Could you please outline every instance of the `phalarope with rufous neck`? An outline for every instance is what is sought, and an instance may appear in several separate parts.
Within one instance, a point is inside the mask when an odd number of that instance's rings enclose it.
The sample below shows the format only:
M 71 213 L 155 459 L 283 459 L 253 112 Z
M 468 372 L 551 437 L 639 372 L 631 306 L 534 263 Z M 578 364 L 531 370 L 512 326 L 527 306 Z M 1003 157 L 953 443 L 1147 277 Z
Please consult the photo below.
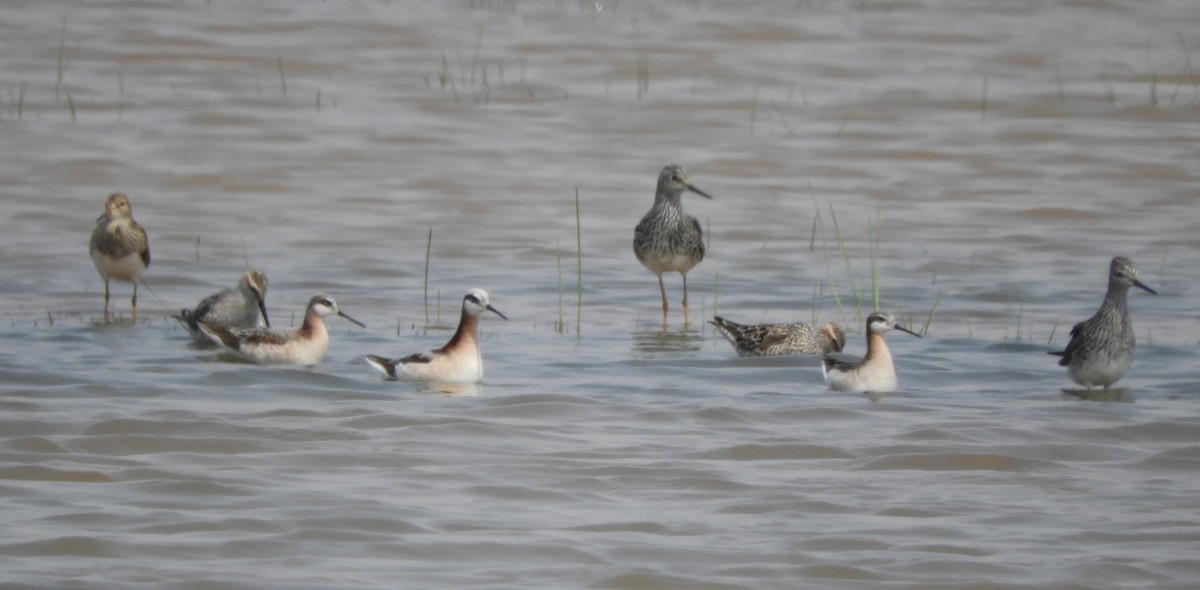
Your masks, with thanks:
M 506 316 L 492 306 L 487 291 L 476 288 L 470 290 L 464 297 L 459 325 L 451 339 L 441 348 L 414 354 L 395 360 L 369 354 L 366 358 L 368 363 L 388 377 L 434 382 L 459 383 L 477 383 L 483 379 L 483 366 L 478 339 L 478 327 L 480 315 L 489 310 L 507 321 Z
M 823 360 L 822 367 L 825 378 L 831 389 L 841 391 L 889 392 L 896 389 L 898 383 L 894 368 L 892 357 L 884 339 L 884 334 L 894 329 L 919 337 L 920 335 L 897 323 L 893 315 L 887 312 L 875 311 L 868 315 L 866 320 L 867 352 L 862 360 L 840 360 L 827 355 Z
M 1062 357 L 1058 364 L 1068 367 L 1069 375 L 1073 381 L 1090 389 L 1096 386 L 1106 389 L 1118 381 L 1131 365 L 1135 346 L 1135 336 L 1127 306 L 1127 293 L 1133 285 L 1157 296 L 1156 291 L 1136 279 L 1137 272 L 1130 258 L 1118 256 L 1111 260 L 1107 291 L 1099 309 L 1091 318 L 1075 325 L 1070 332 L 1070 341 L 1063 351 L 1048 353 Z
M 110 296 L 109 284 L 112 279 L 132 283 L 131 316 L 136 317 L 138 281 L 149 265 L 151 260 L 146 231 L 133 219 L 131 202 L 124 193 L 114 193 L 107 198 L 104 212 L 98 219 L 90 239 L 89 252 L 96 268 L 104 282 L 104 316 L 107 320 Z
M 230 328 L 203 322 L 199 322 L 200 330 L 218 345 L 242 358 L 261 364 L 284 364 L 315 365 L 321 361 L 328 349 L 329 336 L 324 320 L 324 316 L 337 315 L 365 328 L 364 324 L 343 313 L 332 298 L 318 293 L 310 298 L 301 328 L 286 330 L 266 328 Z

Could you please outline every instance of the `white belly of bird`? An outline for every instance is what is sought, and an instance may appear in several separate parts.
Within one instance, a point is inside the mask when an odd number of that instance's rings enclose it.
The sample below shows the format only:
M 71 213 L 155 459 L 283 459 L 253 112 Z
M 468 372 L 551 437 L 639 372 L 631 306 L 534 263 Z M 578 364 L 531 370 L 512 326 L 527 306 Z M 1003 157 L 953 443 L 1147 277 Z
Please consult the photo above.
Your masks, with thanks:
M 329 341 L 328 333 L 324 330 L 315 330 L 311 339 L 305 339 L 293 338 L 282 344 L 253 344 L 243 343 L 238 353 L 248 359 L 261 364 L 292 364 L 309 366 L 319 364 L 327 352 Z
M 104 279 L 115 279 L 128 282 L 136 282 L 145 270 L 145 266 L 140 256 L 135 253 L 116 259 L 112 259 L 99 252 L 91 253 L 96 268 Z
M 1069 369 L 1070 376 L 1074 382 L 1089 388 L 1096 386 L 1108 387 L 1119 380 L 1131 365 L 1133 355 L 1124 355 L 1120 358 L 1103 360 L 1098 361 L 1089 359 L 1088 361 L 1071 365 Z
M 402 363 L 397 367 L 410 379 L 425 381 L 465 383 L 476 383 L 482 380 L 483 374 L 482 362 L 479 353 L 473 354 L 461 354 L 441 355 L 428 363 Z
M 825 371 L 825 377 L 830 389 L 837 391 L 854 391 L 885 392 L 894 391 L 898 385 L 898 380 L 892 363 L 877 360 L 859 366 L 850 371 L 836 370 Z

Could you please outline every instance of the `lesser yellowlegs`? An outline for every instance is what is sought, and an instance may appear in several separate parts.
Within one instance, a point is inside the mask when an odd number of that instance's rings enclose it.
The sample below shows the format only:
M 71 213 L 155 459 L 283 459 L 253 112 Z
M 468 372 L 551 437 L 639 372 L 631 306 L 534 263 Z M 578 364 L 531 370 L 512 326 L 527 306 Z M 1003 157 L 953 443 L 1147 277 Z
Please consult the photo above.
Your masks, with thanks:
M 1130 288 L 1136 286 L 1152 294 L 1158 293 L 1138 280 L 1135 266 L 1129 258 L 1118 256 L 1111 260 L 1107 291 L 1099 309 L 1092 317 L 1074 326 L 1070 333 L 1070 341 L 1062 352 L 1049 352 L 1062 357 L 1057 364 L 1068 367 L 1069 375 L 1073 381 L 1090 389 L 1097 386 L 1107 389 L 1119 380 L 1131 365 L 1135 346 L 1135 337 L 1127 306 L 1127 294 Z
M 705 250 L 700 223 L 696 218 L 684 214 L 681 204 L 681 195 L 687 190 L 712 200 L 711 196 L 691 185 L 687 171 L 678 165 L 665 166 L 659 176 L 654 204 L 636 226 L 633 244 L 634 254 L 644 266 L 657 275 L 662 300 L 663 326 L 667 325 L 668 304 L 662 275 L 666 272 L 677 272 L 681 274 L 683 283 L 683 305 L 685 326 L 688 321 L 688 306 L 686 274 L 704 258 Z

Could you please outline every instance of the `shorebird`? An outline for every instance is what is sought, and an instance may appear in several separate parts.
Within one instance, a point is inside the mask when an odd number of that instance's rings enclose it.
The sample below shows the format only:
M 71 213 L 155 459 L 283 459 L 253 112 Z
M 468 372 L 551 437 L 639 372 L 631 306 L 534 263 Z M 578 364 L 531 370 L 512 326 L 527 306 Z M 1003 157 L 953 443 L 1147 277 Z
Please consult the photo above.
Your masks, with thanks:
M 129 199 L 124 193 L 113 193 L 106 200 L 104 213 L 98 218 L 90 240 L 89 252 L 96 268 L 105 284 L 104 299 L 104 318 L 108 317 L 110 295 L 109 282 L 113 279 L 132 283 L 131 316 L 136 317 L 137 294 L 138 282 L 151 261 L 146 231 L 132 218 L 132 207 Z
M 338 315 L 364 328 L 364 324 L 343 313 L 334 299 L 322 294 L 315 294 L 308 302 L 303 323 L 300 328 L 286 330 L 266 328 L 231 328 L 204 322 L 199 322 L 200 330 L 214 342 L 230 352 L 250 361 L 262 364 L 285 364 L 314 365 L 320 362 L 328 349 L 329 337 L 324 320 L 325 315 Z
M 247 328 L 270 327 L 269 319 L 265 305 L 265 298 L 268 287 L 268 280 L 263 272 L 256 270 L 248 270 L 243 275 L 235 288 L 224 290 L 203 299 L 192 309 L 182 309 L 179 315 L 173 317 L 183 323 L 197 343 L 210 343 L 211 339 L 200 330 L 200 322 L 232 328 Z
M 453 336 L 443 347 L 393 360 L 375 355 L 367 355 L 366 361 L 389 378 L 399 378 L 432 382 L 459 383 L 478 383 L 483 378 L 483 365 L 478 339 L 479 316 L 488 310 L 507 320 L 506 316 L 492 306 L 485 290 L 476 288 L 470 290 L 464 297 L 459 325 Z
M 841 352 L 845 343 L 845 336 L 840 327 L 833 323 L 827 323 L 819 327 L 805 323 L 781 323 L 750 325 L 741 325 L 718 316 L 709 323 L 728 340 L 741 357 L 795 355 L 822 355 L 835 352 Z
M 1099 309 L 1092 317 L 1075 325 L 1070 332 L 1070 341 L 1063 351 L 1048 353 L 1061 356 L 1058 365 L 1068 367 L 1068 374 L 1074 382 L 1084 386 L 1089 390 L 1096 386 L 1106 389 L 1118 381 L 1131 365 L 1135 344 L 1135 336 L 1127 306 L 1127 293 L 1133 285 L 1157 296 L 1156 291 L 1136 279 L 1137 271 L 1130 258 L 1119 256 L 1111 260 L 1107 290 Z
M 824 357 L 822 367 L 824 376 L 831 389 L 841 391 L 887 392 L 896 389 L 898 383 L 894 368 L 892 357 L 884 339 L 884 334 L 894 329 L 919 337 L 920 335 L 897 323 L 893 315 L 887 312 L 875 311 L 866 317 L 867 352 L 862 360 L 840 360 L 828 355 Z
M 681 204 L 681 195 L 688 190 L 711 200 L 711 196 L 692 185 L 685 169 L 677 165 L 668 165 L 660 172 L 653 206 L 636 226 L 633 244 L 634 253 L 639 261 L 657 276 L 662 298 L 663 328 L 667 326 L 668 302 L 662 275 L 666 272 L 677 272 L 681 274 L 683 285 L 683 304 L 685 327 L 688 321 L 688 306 L 686 274 L 704 258 L 705 250 L 700 223 L 693 217 L 684 214 Z

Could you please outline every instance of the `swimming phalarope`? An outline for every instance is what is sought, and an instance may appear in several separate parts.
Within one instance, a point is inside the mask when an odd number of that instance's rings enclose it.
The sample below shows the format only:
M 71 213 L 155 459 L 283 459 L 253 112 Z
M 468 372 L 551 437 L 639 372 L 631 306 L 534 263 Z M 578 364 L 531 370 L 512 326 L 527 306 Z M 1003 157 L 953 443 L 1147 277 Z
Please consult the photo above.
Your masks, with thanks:
M 109 283 L 113 279 L 132 283 L 131 316 L 136 317 L 138 280 L 149 265 L 151 260 L 146 231 L 132 218 L 132 207 L 129 199 L 124 193 L 114 193 L 107 198 L 104 212 L 98 219 L 91 236 L 89 251 L 95 266 L 105 284 L 104 301 L 104 315 L 107 319 L 110 298 Z
M 464 297 L 459 325 L 450 340 L 441 348 L 414 354 L 395 360 L 373 355 L 365 357 L 368 363 L 390 378 L 405 378 L 414 380 L 436 382 L 458 382 L 475 383 L 481 381 L 483 376 L 483 367 L 478 338 L 479 315 L 489 310 L 507 320 L 505 316 L 491 305 L 487 291 L 476 288 L 470 290 Z
M 264 328 L 231 328 L 200 322 L 200 330 L 214 342 L 230 352 L 248 360 L 262 364 L 287 364 L 314 365 L 320 362 L 328 349 L 329 337 L 323 317 L 330 315 L 338 315 L 364 328 L 364 324 L 343 313 L 334 299 L 322 294 L 316 294 L 309 301 L 301 328 L 287 330 Z
M 845 336 L 841 328 L 833 323 L 827 323 L 819 327 L 805 323 L 781 323 L 750 325 L 741 325 L 718 316 L 709 323 L 729 341 L 741 357 L 793 355 L 822 355 L 835 352 L 841 352 L 845 343 Z
M 836 359 L 827 355 L 823 360 L 822 366 L 824 377 L 832 390 L 842 391 L 888 392 L 897 388 L 897 380 L 892 357 L 884 339 L 884 334 L 894 329 L 919 337 L 920 335 L 897 323 L 893 315 L 887 312 L 875 311 L 868 315 L 866 321 L 867 343 L 867 353 L 861 361 Z
M 1068 367 L 1069 375 L 1073 381 L 1090 389 L 1096 385 L 1106 389 L 1118 381 L 1131 365 L 1135 346 L 1135 336 L 1127 306 L 1127 293 L 1133 285 L 1155 295 L 1156 291 L 1136 279 L 1137 272 L 1133 262 L 1129 258 L 1117 256 L 1111 260 L 1107 291 L 1099 310 L 1090 318 L 1075 325 L 1070 332 L 1070 340 L 1064 351 L 1048 353 L 1061 356 L 1059 365 Z
M 225 290 L 202 299 L 194 309 L 182 309 L 179 315 L 173 316 L 187 328 L 196 342 L 206 344 L 211 343 L 211 339 L 200 330 L 199 322 L 234 328 L 246 328 L 271 327 L 265 304 L 265 298 L 268 287 L 268 280 L 263 272 L 256 270 L 248 270 L 243 274 L 236 288 Z
M 662 169 L 659 176 L 654 204 L 636 226 L 633 244 L 635 256 L 644 266 L 657 275 L 662 300 L 663 326 L 667 325 L 668 304 L 662 275 L 666 272 L 677 272 L 681 274 L 683 285 L 683 297 L 682 302 L 686 325 L 688 307 L 686 273 L 704 259 L 705 249 L 700 223 L 695 217 L 684 215 L 681 204 L 682 192 L 690 191 L 709 199 L 713 198 L 691 184 L 686 170 L 678 165 L 668 165 Z

